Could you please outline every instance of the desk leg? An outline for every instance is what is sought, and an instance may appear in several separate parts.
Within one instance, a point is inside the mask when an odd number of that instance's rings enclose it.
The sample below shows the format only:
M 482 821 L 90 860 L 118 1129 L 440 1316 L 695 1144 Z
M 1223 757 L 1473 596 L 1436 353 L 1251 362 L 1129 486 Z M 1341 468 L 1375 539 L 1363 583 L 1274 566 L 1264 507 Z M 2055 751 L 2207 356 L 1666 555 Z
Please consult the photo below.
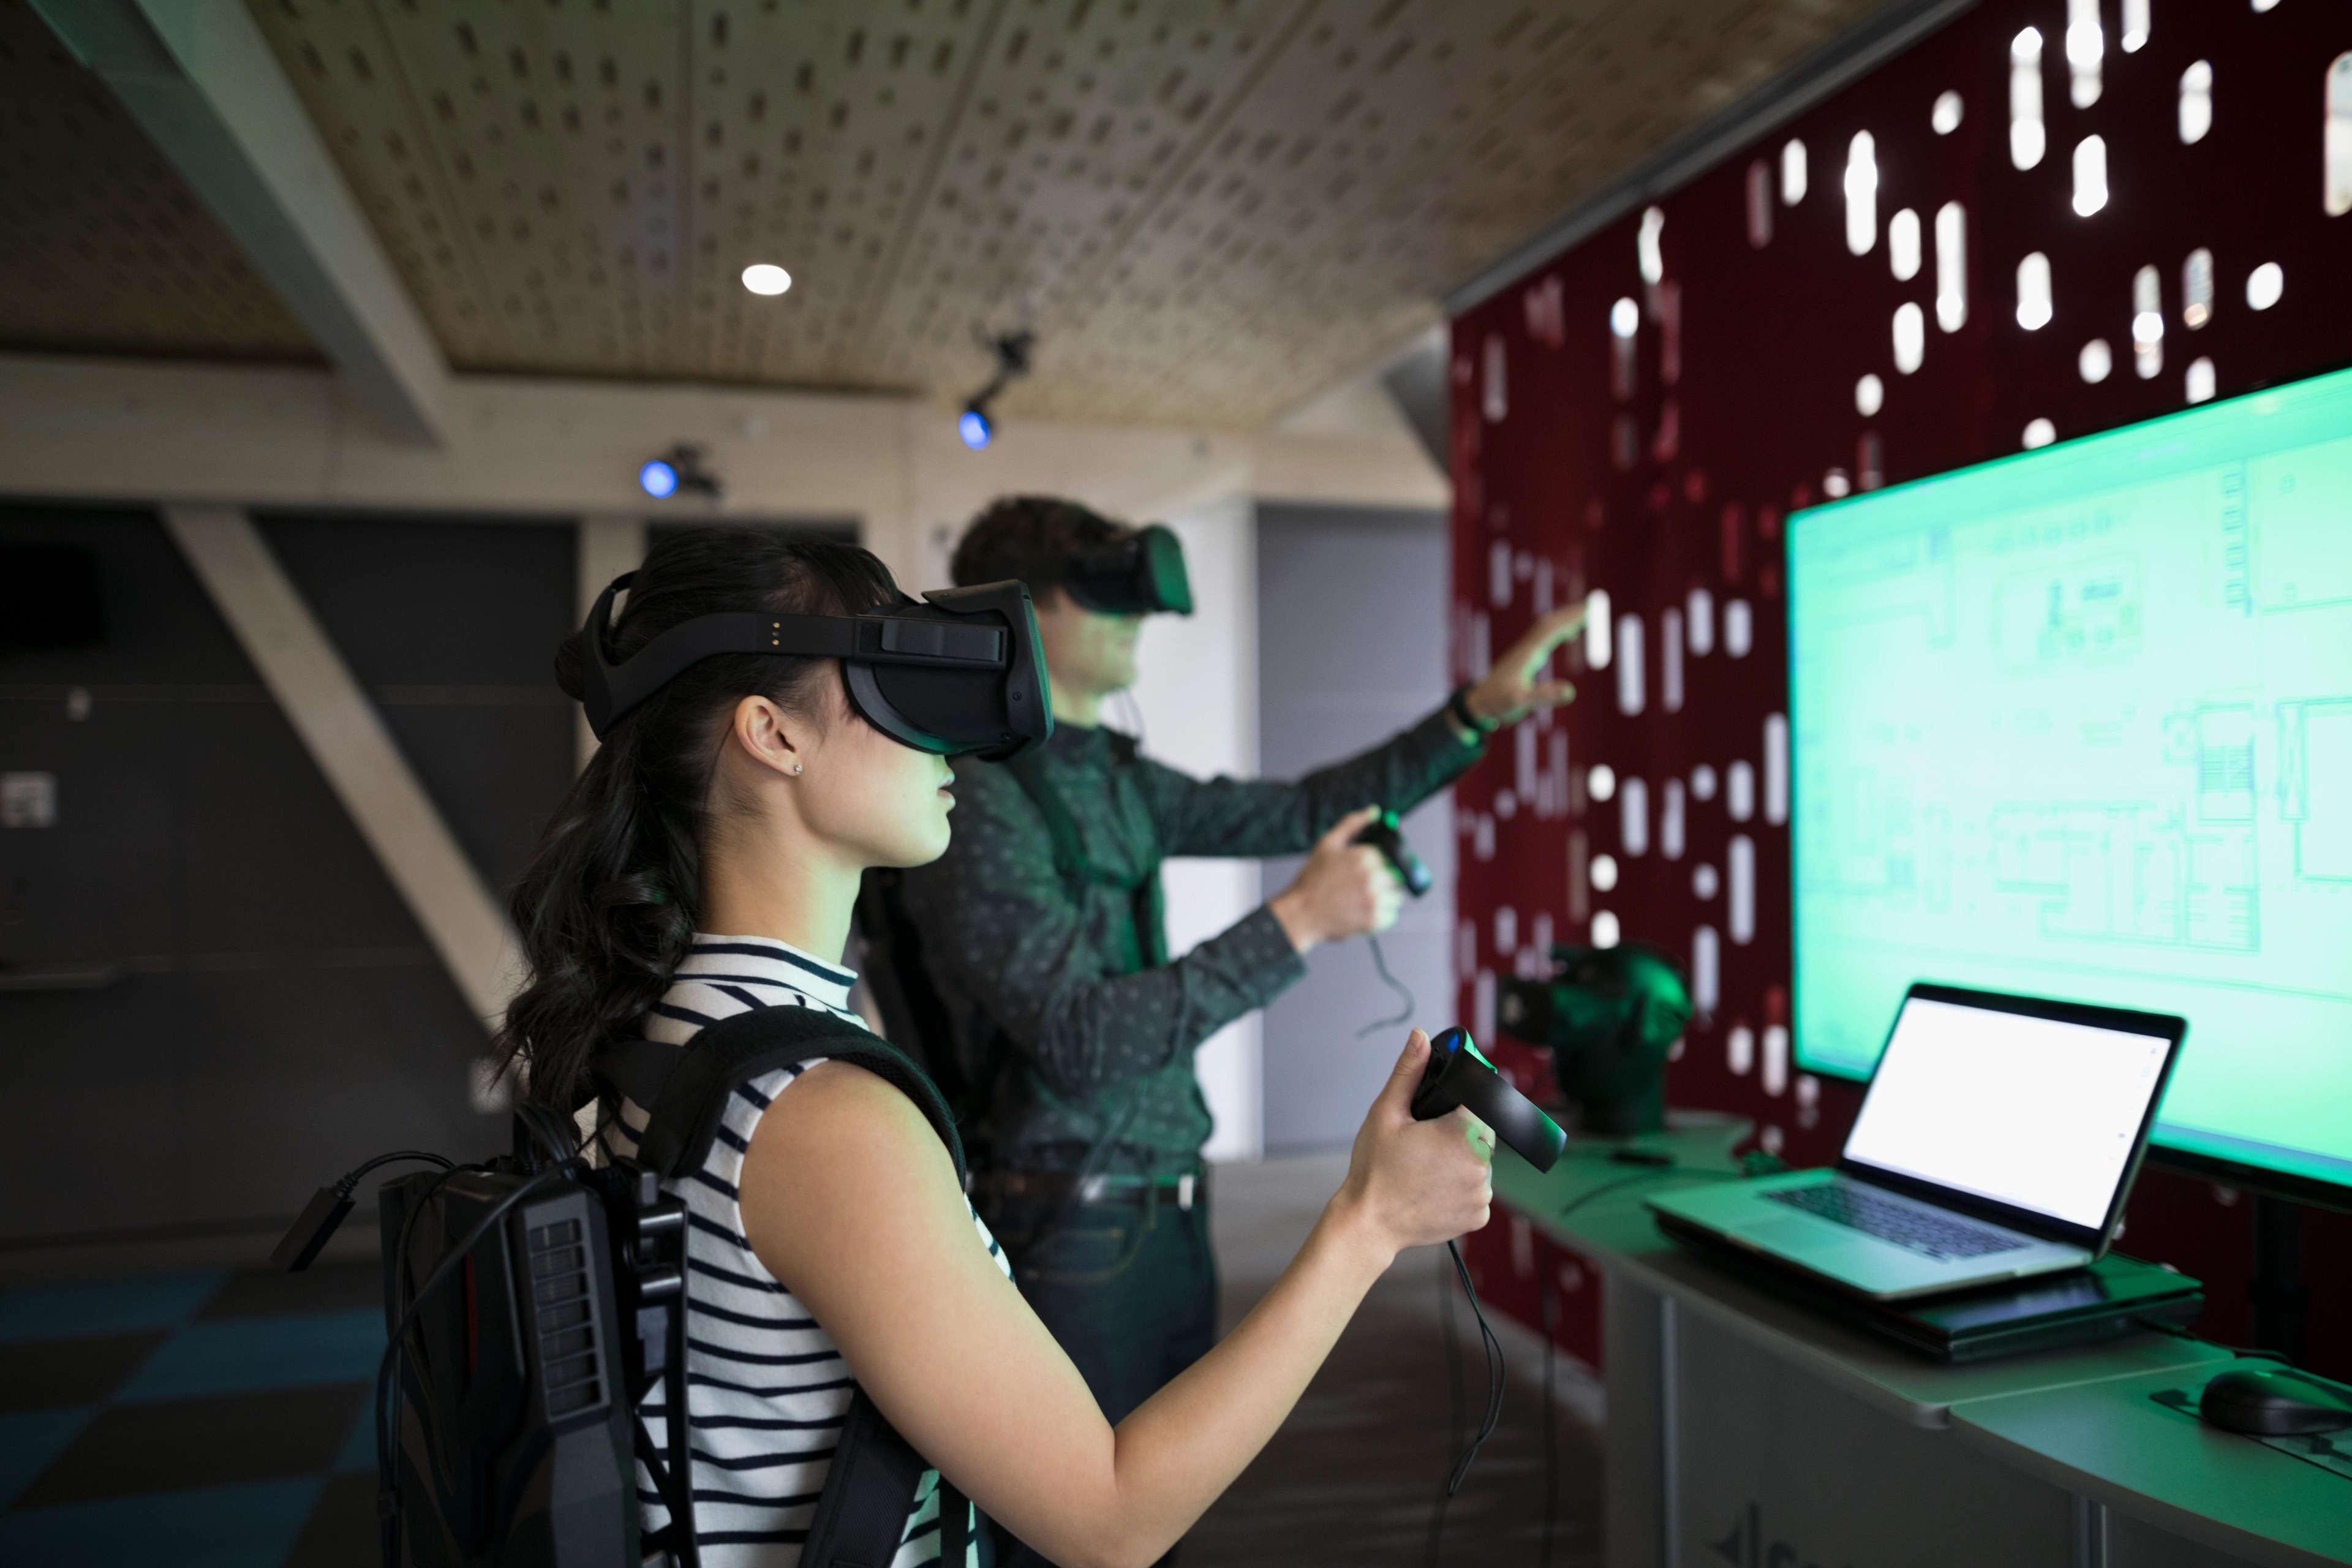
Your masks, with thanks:
M 1662 1351 L 1671 1338 L 1662 1332 L 1670 1304 L 1659 1294 L 1627 1283 L 1612 1273 L 1606 1277 L 1603 1304 L 1604 1378 L 1608 1393 L 1608 1416 L 1605 1426 L 1604 1561 L 1608 1568 L 1660 1568 L 1669 1562 L 1667 1524 L 1675 1468 L 1666 1463 L 1675 1401 L 1667 1397 L 1666 1371 Z
M 2109 1518 L 2106 1505 L 2078 1494 L 2072 1498 L 2074 1530 L 2074 1568 L 2109 1568 Z
M 1656 1398 L 1658 1406 L 1660 1486 L 1660 1560 L 1664 1568 L 1682 1568 L 1679 1546 L 1680 1489 L 1678 1304 L 1672 1296 L 1661 1296 L 1657 1304 L 1658 1339 Z

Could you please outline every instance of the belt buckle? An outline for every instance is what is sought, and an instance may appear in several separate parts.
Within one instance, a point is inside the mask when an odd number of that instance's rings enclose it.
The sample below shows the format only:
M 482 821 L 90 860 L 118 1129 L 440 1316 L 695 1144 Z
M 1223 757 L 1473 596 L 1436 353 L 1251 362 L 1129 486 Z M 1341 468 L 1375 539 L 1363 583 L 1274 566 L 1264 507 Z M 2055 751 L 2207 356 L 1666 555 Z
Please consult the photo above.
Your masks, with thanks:
M 1177 1178 L 1177 1202 L 1180 1211 L 1189 1213 L 1192 1207 L 1195 1189 L 1195 1176 L 1189 1172 Z

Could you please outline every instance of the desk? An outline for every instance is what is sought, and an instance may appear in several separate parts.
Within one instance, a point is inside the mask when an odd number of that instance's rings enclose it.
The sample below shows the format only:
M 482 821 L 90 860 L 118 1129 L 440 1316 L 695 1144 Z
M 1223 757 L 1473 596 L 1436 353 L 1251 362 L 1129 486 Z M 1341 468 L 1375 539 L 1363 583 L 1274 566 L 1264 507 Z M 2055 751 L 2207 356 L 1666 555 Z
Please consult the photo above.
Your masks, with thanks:
M 1604 1276 L 1605 1375 L 1608 1391 L 1606 1560 L 1611 1568 L 2214 1568 L 2242 1562 L 2286 1568 L 2352 1563 L 2352 1483 L 2249 1440 L 2214 1432 L 2147 1398 L 2151 1390 L 2198 1385 L 2230 1357 L 2221 1349 L 2157 1334 L 1961 1366 L 1944 1365 L 1810 1312 L 1672 1245 L 1641 1205 L 1645 1193 L 1735 1173 L 1729 1152 L 1748 1130 L 1732 1123 L 1684 1128 L 1636 1141 L 1675 1154 L 1675 1167 L 1651 1171 L 1609 1161 L 1607 1146 L 1575 1144 L 1547 1176 L 1506 1152 L 1496 1163 L 1496 1194 L 1539 1230 L 1599 1266 Z

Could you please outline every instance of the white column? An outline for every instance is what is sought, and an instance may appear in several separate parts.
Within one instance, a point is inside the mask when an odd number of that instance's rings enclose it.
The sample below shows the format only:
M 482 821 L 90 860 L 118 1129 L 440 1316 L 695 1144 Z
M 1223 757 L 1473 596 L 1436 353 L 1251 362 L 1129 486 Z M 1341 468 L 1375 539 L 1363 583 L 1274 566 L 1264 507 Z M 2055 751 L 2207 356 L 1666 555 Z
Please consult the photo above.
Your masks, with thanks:
M 1255 505 L 1244 496 L 1205 503 L 1166 518 L 1183 545 L 1197 611 L 1190 616 L 1158 615 L 1147 620 L 1139 654 L 1141 674 L 1134 693 L 1143 721 L 1145 749 L 1152 757 L 1194 775 L 1253 776 L 1257 771 L 1256 546 Z M 1254 1012 L 1222 1029 L 1199 1048 L 1195 1065 L 1216 1127 L 1204 1152 L 1211 1161 L 1256 1160 L 1264 1150 L 1261 1015 Z M 1257 865 L 1242 859 L 1187 859 L 1169 861 L 1163 870 L 1171 952 L 1179 954 L 1235 923 L 1261 902 Z M 1105 715 L 1115 724 L 1121 722 L 1116 703 Z

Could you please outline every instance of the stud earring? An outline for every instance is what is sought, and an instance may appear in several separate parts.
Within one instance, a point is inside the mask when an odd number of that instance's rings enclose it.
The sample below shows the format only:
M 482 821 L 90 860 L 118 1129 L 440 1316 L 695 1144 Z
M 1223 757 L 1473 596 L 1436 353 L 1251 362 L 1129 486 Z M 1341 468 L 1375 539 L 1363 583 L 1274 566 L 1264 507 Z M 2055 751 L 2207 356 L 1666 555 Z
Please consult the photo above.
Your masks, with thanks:
M 803 764 L 797 763 L 796 762 L 792 771 L 794 776 L 798 776 L 802 774 L 803 771 Z

